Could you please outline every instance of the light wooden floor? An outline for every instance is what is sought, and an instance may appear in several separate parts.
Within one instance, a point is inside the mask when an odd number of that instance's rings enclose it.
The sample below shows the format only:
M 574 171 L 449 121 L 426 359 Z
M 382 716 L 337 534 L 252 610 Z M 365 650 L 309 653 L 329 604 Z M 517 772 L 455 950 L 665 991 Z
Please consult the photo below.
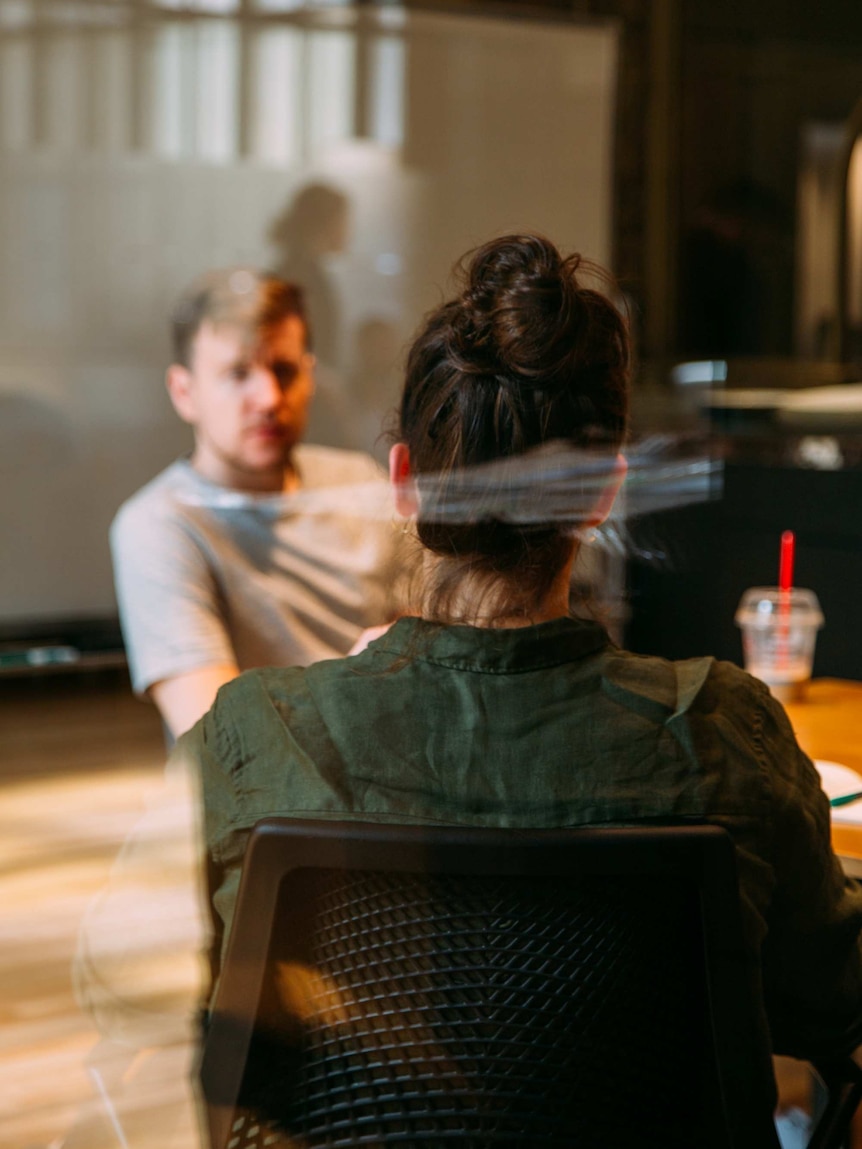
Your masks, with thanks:
M 164 784 L 164 741 L 155 710 L 133 699 L 121 676 L 102 674 L 15 682 L 0 680 L 0 1144 L 5 1149 L 30 1149 L 65 1142 L 69 1149 L 151 1145 L 166 1149 L 198 1149 L 189 1079 L 191 1051 L 187 1028 L 173 1023 L 193 1007 L 201 970 L 187 943 L 188 845 L 174 790 Z M 122 864 L 119 889 L 115 859 L 130 833 L 139 839 L 144 828 L 146 868 L 131 866 L 132 899 L 128 858 Z M 135 920 L 135 896 L 159 914 L 158 922 Z M 130 954 L 130 940 L 136 948 L 144 932 L 148 945 Z M 113 1035 L 105 1042 L 95 1020 Z

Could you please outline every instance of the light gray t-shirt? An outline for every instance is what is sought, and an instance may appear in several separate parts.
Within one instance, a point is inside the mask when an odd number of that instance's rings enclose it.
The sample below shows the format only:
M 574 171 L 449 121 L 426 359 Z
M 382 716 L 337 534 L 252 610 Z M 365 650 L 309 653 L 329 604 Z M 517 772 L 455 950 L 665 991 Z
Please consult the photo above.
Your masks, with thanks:
M 111 540 L 116 588 L 133 685 L 140 693 L 156 682 L 209 665 L 235 662 L 241 670 L 267 665 L 302 665 L 346 654 L 365 627 L 381 624 L 393 616 L 401 535 L 392 518 L 385 481 L 379 466 L 365 454 L 302 444 L 293 455 L 303 485 L 291 494 L 258 495 L 222 488 L 199 475 L 185 458 L 175 462 L 123 504 L 111 527 Z

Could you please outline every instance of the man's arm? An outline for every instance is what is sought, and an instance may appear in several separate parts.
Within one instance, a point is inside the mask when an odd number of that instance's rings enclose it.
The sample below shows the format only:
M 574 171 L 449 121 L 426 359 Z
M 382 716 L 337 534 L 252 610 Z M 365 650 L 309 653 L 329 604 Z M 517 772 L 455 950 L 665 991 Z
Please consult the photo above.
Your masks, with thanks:
M 156 682 L 149 689 L 149 693 L 174 738 L 177 738 L 191 728 L 210 708 L 220 687 L 238 675 L 239 671 L 235 663 L 224 663 L 204 667 Z
M 348 657 L 360 653 L 365 650 L 369 643 L 381 637 L 388 632 L 393 625 L 396 619 L 378 626 L 367 628 L 362 632 L 352 647 L 347 653 Z
M 220 686 L 240 673 L 224 617 L 224 606 L 208 554 L 200 543 L 193 510 L 175 505 L 169 496 L 159 501 L 152 498 L 130 501 L 120 512 L 112 525 L 111 538 L 117 596 L 133 684 L 137 693 L 147 695 L 155 703 L 174 738 L 185 732 L 209 709 Z

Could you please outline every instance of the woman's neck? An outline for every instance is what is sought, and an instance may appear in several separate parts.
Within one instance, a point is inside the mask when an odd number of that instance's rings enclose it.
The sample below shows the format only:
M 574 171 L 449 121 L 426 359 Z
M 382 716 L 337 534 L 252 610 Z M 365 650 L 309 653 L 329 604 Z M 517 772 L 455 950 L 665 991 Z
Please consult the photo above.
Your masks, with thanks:
M 568 616 L 571 572 L 576 550 L 573 543 L 571 555 L 557 574 L 547 592 L 542 598 L 529 602 L 519 602 L 517 594 L 517 575 L 509 582 L 501 578 L 493 581 L 485 574 L 461 573 L 456 586 L 446 600 L 444 611 L 438 612 L 429 610 L 427 601 L 423 604 L 422 615 L 444 623 L 503 629 L 526 627 Z M 424 568 L 426 586 L 439 586 L 441 582 L 441 565 L 447 561 L 426 553 Z

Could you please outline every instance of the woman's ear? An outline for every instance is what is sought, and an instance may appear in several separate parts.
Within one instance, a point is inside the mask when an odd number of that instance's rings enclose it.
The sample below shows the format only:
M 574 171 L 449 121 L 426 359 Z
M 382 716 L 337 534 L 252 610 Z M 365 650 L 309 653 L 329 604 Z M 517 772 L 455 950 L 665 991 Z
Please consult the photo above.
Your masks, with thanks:
M 392 446 L 389 456 L 389 471 L 395 506 L 397 513 L 406 518 L 413 517 L 418 511 L 419 503 L 411 467 L 409 449 L 405 443 L 397 442 Z
M 606 520 L 610 513 L 618 493 L 626 476 L 628 467 L 626 459 L 622 454 L 618 453 L 614 462 L 612 473 L 607 483 L 599 495 L 593 510 L 584 525 L 588 527 L 596 527 Z

